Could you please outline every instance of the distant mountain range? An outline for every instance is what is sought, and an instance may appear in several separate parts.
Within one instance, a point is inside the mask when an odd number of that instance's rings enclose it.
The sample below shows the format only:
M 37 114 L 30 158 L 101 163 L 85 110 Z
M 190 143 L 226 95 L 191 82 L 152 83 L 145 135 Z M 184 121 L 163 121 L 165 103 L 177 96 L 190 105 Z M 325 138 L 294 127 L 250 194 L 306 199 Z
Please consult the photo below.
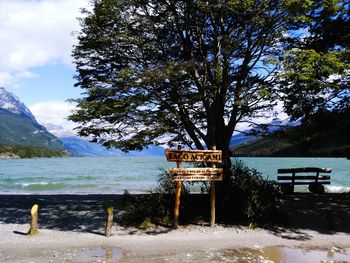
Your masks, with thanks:
M 164 148 L 157 146 L 150 146 L 142 152 L 134 151 L 126 154 L 117 149 L 109 149 L 99 144 L 89 142 L 87 139 L 76 136 L 74 132 L 65 130 L 60 126 L 48 123 L 43 125 L 39 124 L 28 108 L 13 93 L 9 92 L 4 88 L 0 86 L 0 146 L 6 146 L 7 151 L 10 146 L 16 146 L 16 150 L 20 146 L 26 147 L 24 151 L 33 150 L 28 148 L 32 147 L 37 152 L 40 147 L 46 148 L 53 151 L 64 152 L 68 152 L 73 156 L 107 157 L 126 156 L 164 156 Z
M 0 87 L 0 144 L 10 146 L 14 145 L 29 146 L 35 146 L 49 148 L 47 149 L 58 151 L 65 151 L 65 148 L 62 142 L 55 136 L 48 132 L 44 126 L 40 125 L 27 107 L 13 94 Z
M 65 129 L 61 126 L 56 125 L 48 123 L 44 125 L 48 131 L 58 137 L 63 143 L 66 149 L 70 152 L 75 156 L 94 157 L 114 157 L 121 156 L 119 157 L 134 156 L 164 156 L 165 148 L 158 146 L 150 146 L 142 151 L 132 151 L 128 153 L 125 153 L 118 149 L 112 148 L 107 148 L 97 143 L 93 143 L 88 140 L 88 138 L 84 138 L 76 136 L 74 132 Z
M 61 137 L 60 139 L 63 143 L 66 149 L 72 153 L 76 156 L 95 157 L 133 157 L 137 156 L 141 157 L 160 156 L 164 156 L 165 148 L 158 146 L 150 146 L 142 151 L 132 151 L 128 153 L 125 153 L 118 149 L 112 148 L 108 149 L 100 144 L 90 142 L 87 140 L 82 139 L 76 136 L 70 137 Z
M 244 131 L 241 133 L 234 135 L 231 139 L 230 143 L 230 147 L 233 148 L 238 146 L 242 147 L 247 144 L 251 144 L 256 141 L 261 139 L 261 136 L 253 135 L 248 135 L 251 134 L 255 131 L 257 131 L 257 133 L 262 132 L 261 128 L 252 128 L 254 129 Z M 285 129 L 291 127 L 299 126 L 301 123 L 301 119 L 299 119 L 295 121 L 291 121 L 290 118 L 287 118 L 283 120 L 275 120 L 267 124 L 266 125 L 266 129 L 265 133 L 271 133 L 281 129 Z

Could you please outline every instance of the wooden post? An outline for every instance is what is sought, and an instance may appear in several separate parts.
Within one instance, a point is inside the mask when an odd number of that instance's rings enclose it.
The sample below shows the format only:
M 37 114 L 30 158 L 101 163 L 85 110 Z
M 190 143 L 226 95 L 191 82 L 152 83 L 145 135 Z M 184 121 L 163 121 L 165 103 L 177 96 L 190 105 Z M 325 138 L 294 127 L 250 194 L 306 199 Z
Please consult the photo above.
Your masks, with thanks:
M 214 227 L 215 223 L 215 189 L 215 181 L 211 180 L 213 181 L 210 181 L 210 226 L 213 227 Z M 212 168 L 216 168 L 216 164 L 212 164 Z M 216 150 L 216 146 L 214 146 L 213 145 L 212 150 Z
M 179 211 L 180 205 L 180 199 L 181 195 L 182 183 L 181 181 L 177 181 L 176 184 L 176 192 L 175 199 L 174 216 L 174 223 L 173 223 L 175 228 L 179 227 L 178 226 Z M 177 166 L 177 168 L 180 168 L 181 166 L 181 162 L 176 162 Z M 181 150 L 181 146 L 179 144 L 178 149 L 179 150 Z
M 112 229 L 113 219 L 114 209 L 113 207 L 109 207 L 107 210 L 107 219 L 105 232 L 105 236 L 108 237 L 112 235 Z
M 38 233 L 38 210 L 39 206 L 36 204 L 32 206 L 31 213 L 31 219 L 30 228 L 28 232 L 28 235 L 34 235 Z
M 106 262 L 109 263 L 113 262 L 113 248 L 109 247 L 107 248 L 106 249 Z

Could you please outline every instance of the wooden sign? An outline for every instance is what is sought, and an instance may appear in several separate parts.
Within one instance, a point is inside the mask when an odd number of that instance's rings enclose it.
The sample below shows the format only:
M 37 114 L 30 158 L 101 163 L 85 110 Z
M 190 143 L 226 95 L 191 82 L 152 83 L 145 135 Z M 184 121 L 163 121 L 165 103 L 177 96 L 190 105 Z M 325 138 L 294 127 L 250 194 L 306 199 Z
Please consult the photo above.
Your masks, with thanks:
M 176 181 L 176 190 L 174 212 L 174 227 L 176 228 L 178 224 L 180 201 L 181 190 L 182 186 L 182 181 L 210 181 L 210 204 L 211 210 L 210 215 L 210 225 L 213 227 L 215 224 L 215 181 L 223 181 L 223 168 L 216 168 L 216 164 L 222 163 L 222 151 L 218 150 L 213 146 L 212 150 L 182 150 L 179 145 L 177 150 L 166 149 L 165 153 L 167 161 L 172 161 L 176 162 L 177 168 L 170 168 L 169 170 L 172 177 L 172 180 Z M 198 162 L 211 163 L 211 167 L 205 167 L 199 168 L 195 167 L 191 168 L 185 168 L 181 167 L 181 162 Z
M 221 168 L 170 168 L 169 170 L 172 177 L 172 180 L 177 181 L 212 181 L 210 180 L 218 181 L 222 181 L 223 179 L 223 169 Z
M 218 163 L 222 163 L 222 151 L 218 150 L 187 150 L 174 150 L 166 149 L 165 153 L 167 161 L 182 162 L 199 162 Z

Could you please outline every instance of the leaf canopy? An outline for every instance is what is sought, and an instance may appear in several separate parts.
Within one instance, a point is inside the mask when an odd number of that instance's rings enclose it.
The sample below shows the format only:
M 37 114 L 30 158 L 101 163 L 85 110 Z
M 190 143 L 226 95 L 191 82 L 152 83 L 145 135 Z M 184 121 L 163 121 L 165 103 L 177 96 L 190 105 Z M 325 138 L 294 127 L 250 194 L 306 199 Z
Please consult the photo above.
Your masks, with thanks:
M 121 1 L 111 0 L 94 0 L 92 12 L 85 11 L 86 17 L 81 20 L 82 29 L 78 37 L 79 43 L 74 47 L 73 54 L 77 70 L 76 85 L 86 91 L 84 97 L 78 100 L 78 109 L 69 118 L 82 125 L 78 128 L 80 135 L 91 136 L 103 141 L 105 145 L 118 147 L 125 151 L 139 149 L 151 144 L 157 144 L 166 142 L 170 144 L 181 143 L 193 148 L 201 149 L 215 145 L 227 154 L 230 140 L 238 122 L 246 121 L 263 115 L 274 106 L 279 90 L 275 87 L 278 63 L 289 43 L 288 31 L 298 29 L 306 24 L 313 1 L 298 0 L 192 1 L 142 0 Z

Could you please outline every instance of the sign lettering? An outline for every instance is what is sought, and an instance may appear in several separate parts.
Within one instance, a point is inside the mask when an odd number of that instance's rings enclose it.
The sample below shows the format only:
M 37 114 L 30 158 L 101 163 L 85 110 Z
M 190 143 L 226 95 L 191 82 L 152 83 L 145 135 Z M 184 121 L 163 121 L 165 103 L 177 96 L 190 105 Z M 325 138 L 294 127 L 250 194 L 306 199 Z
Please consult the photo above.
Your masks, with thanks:
M 178 181 L 204 181 L 208 180 L 221 181 L 223 177 L 223 169 L 221 168 L 170 168 L 169 170 L 173 180 Z
M 199 150 L 189 151 L 175 150 L 171 150 L 167 149 L 165 153 L 166 154 L 166 158 L 168 161 L 183 162 L 201 162 L 218 163 L 222 163 L 222 152 L 218 150 Z
M 222 168 L 212 168 L 206 167 L 208 168 L 170 168 L 169 170 L 172 176 L 173 175 L 215 175 L 224 173 Z
M 172 180 L 177 181 L 222 181 L 223 179 L 222 174 L 220 175 L 193 175 L 189 176 L 177 175 L 172 176 Z

